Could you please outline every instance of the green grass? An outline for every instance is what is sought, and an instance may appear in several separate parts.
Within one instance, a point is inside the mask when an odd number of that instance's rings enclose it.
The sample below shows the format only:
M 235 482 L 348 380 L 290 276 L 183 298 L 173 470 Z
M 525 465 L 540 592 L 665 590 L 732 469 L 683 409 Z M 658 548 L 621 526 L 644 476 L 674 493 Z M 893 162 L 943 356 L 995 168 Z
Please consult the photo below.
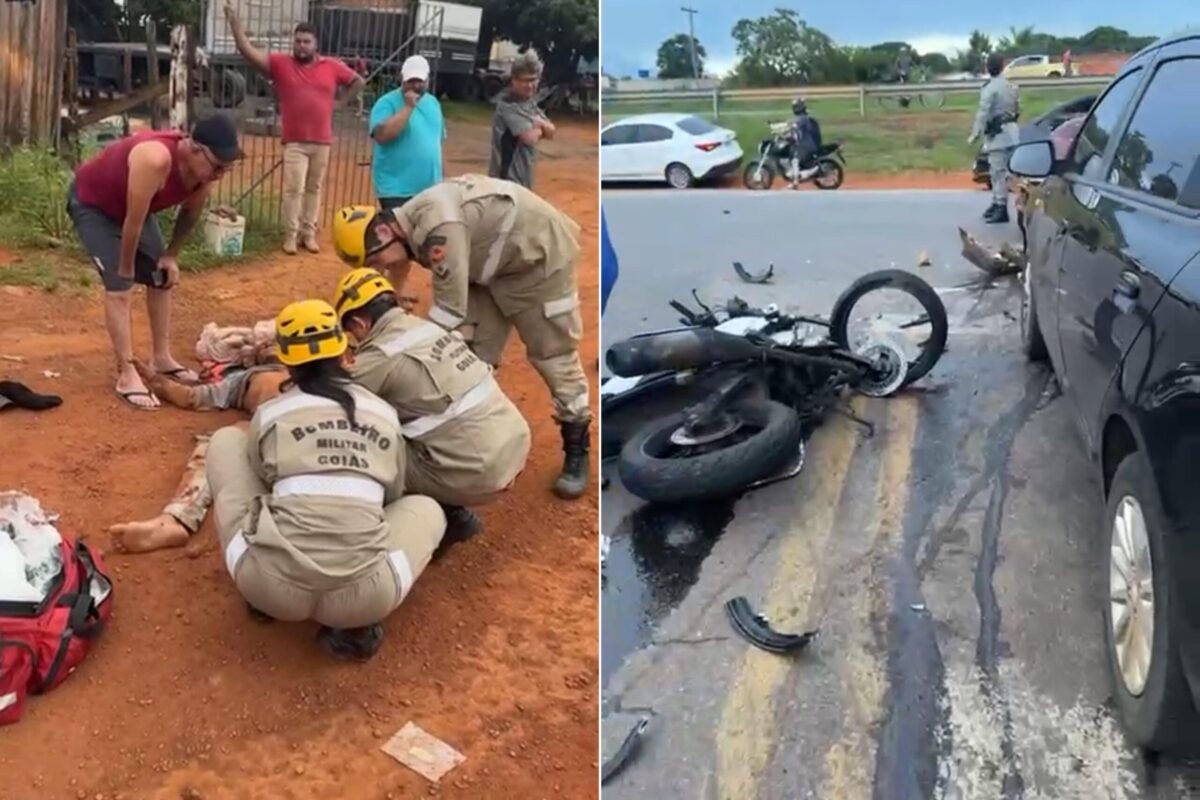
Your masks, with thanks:
M 81 269 L 77 271 L 37 257 L 20 258 L 17 263 L 0 269 L 0 284 L 31 286 L 53 291 L 64 285 L 89 288 L 96 280 L 66 211 L 66 196 L 71 177 L 71 168 L 51 151 L 22 148 L 0 156 L 0 247 L 22 251 L 36 251 L 52 248 L 74 259 Z M 181 270 L 194 273 L 239 262 L 277 247 L 282 228 L 270 212 L 278 207 L 278 198 L 265 194 L 247 203 L 246 226 L 242 256 L 233 258 L 217 255 L 208 250 L 204 237 L 202 220 L 197 224 L 184 246 L 179 259 Z M 165 240 L 169 242 L 176 212 L 172 210 L 158 214 L 158 222 Z
M 980 144 L 966 144 L 979 98 L 976 93 L 946 94 L 944 107 L 935 111 L 913 106 L 912 110 L 890 111 L 881 107 L 875 98 L 867 97 L 866 116 L 861 116 L 857 98 L 814 98 L 808 103 L 812 114 L 819 120 L 825 141 L 843 141 L 849 172 L 882 173 L 908 171 L 954 171 L 971 169 Z M 713 117 L 711 100 L 626 101 L 607 99 L 602 110 L 603 124 L 634 114 L 666 112 L 693 113 L 735 131 L 749 161 L 761 140 L 769 134 L 768 123 L 791 119 L 790 100 L 732 100 L 720 103 L 720 116 Z M 1027 90 L 1022 92 L 1022 120 L 1029 120 L 1055 106 L 1093 90 L 1083 88 Z

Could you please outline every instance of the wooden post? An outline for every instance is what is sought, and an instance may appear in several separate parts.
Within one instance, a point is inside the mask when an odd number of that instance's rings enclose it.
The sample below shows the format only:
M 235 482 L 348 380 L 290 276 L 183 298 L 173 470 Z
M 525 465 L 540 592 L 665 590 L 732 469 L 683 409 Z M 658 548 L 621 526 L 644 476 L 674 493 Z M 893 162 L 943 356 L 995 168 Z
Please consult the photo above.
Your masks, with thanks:
M 65 84 L 63 92 L 63 99 L 68 111 L 68 119 L 72 121 L 78 117 L 78 63 L 77 32 L 73 27 L 67 31 L 65 60 L 66 64 Z
M 132 83 L 132 48 L 125 48 L 123 54 L 123 66 L 122 91 L 125 96 L 131 95 L 133 90 Z M 123 135 L 127 137 L 130 133 L 129 113 L 128 111 L 123 114 Z
M 172 63 L 169 81 L 169 99 L 170 105 L 169 124 L 172 129 L 189 131 L 192 113 L 192 69 L 194 62 L 194 47 L 188 26 L 180 25 L 172 29 L 171 38 Z
M 860 117 L 865 117 L 866 97 L 866 88 L 864 84 L 859 84 L 859 95 Z
M 157 85 L 160 79 L 159 70 L 156 22 L 152 19 L 147 21 L 146 26 L 147 58 L 147 76 L 146 81 L 148 86 Z M 152 129 L 157 130 L 161 128 L 162 119 L 160 100 L 157 98 L 150 103 L 150 117 Z

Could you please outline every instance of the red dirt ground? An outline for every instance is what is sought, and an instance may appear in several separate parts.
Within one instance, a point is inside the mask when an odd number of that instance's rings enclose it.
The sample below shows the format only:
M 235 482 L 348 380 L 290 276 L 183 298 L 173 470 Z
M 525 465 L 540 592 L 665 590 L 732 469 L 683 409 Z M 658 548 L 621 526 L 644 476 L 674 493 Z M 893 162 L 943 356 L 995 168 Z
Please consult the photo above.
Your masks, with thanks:
M 0 799 L 176 800 L 354 798 L 596 798 L 598 753 L 597 491 L 574 503 L 557 500 L 549 490 L 562 458 L 548 393 L 513 341 L 499 379 L 530 420 L 535 449 L 512 494 L 482 511 L 488 528 L 480 539 L 457 548 L 425 572 L 405 604 L 389 618 L 383 651 L 368 665 L 335 664 L 316 649 L 313 625 L 254 624 L 225 572 L 209 519 L 190 548 L 141 556 L 107 555 L 116 580 L 114 621 L 90 659 L 59 689 L 33 701 L 23 721 L 0 730 Z M 107 548 L 106 527 L 115 522 L 155 515 L 167 499 L 193 445 L 192 436 L 236 420 L 239 415 L 131 410 L 114 397 L 112 368 L 99 298 L 8 288 L 0 303 L 1 354 L 25 357 L 24 365 L 0 360 L 0 375 L 64 397 L 64 405 L 48 412 L 5 411 L 0 418 L 0 488 L 23 488 L 60 516 L 63 527 Z M 271 314 L 290 300 L 328 294 L 342 270 L 327 243 L 321 256 L 277 256 L 200 275 L 183 275 L 173 327 L 176 357 L 188 357 L 204 322 L 246 323 Z M 567 123 L 539 163 L 538 190 L 582 224 L 586 257 L 578 265 L 586 331 L 582 355 L 590 373 L 597 362 L 598 289 L 595 127 Z M 380 752 L 379 745 L 410 720 L 464 753 L 468 759 L 434 786 Z M 138 351 L 147 354 L 147 322 L 141 301 L 134 316 Z M 413 270 L 414 292 L 428 299 L 427 272 Z M 486 155 L 486 139 L 462 146 Z M 468 165 L 451 153 L 452 172 Z M 476 156 L 468 166 L 486 169 Z

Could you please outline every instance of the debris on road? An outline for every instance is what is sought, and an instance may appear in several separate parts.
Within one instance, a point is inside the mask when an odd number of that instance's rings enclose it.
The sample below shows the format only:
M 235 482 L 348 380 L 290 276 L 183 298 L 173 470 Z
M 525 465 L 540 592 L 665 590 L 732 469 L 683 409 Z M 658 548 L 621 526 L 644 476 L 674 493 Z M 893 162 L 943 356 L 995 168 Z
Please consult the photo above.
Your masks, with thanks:
M 819 634 L 816 629 L 799 635 L 776 632 L 769 625 L 765 617 L 754 612 L 747 599 L 743 595 L 727 601 L 725 605 L 726 614 L 735 631 L 756 646 L 768 652 L 779 654 L 786 654 L 803 649 Z
M 56 372 L 51 370 L 44 370 L 42 374 L 45 378 L 51 379 L 61 377 L 61 373 Z
M 26 359 L 20 356 L 10 355 L 0 355 L 0 360 L 15 363 L 19 363 L 21 364 L 26 363 Z
M 914 603 L 909 606 L 911 610 L 918 613 L 925 612 L 927 608 L 926 604 L 922 603 Z
M 746 282 L 760 284 L 769 282 L 773 275 L 774 268 L 773 264 L 769 264 L 765 272 L 757 274 L 753 274 L 746 271 L 740 262 L 735 261 L 732 266 L 739 277 Z
M 605 784 L 625 767 L 636 751 L 643 735 L 649 724 L 649 717 L 642 717 L 631 730 L 615 754 L 609 759 L 605 761 L 602 767 L 601 784 Z
M 982 245 L 961 227 L 958 227 L 960 238 L 963 244 L 962 254 L 967 261 L 993 276 L 1011 275 L 1020 273 L 1023 268 L 1023 259 L 1020 253 L 1011 245 L 1007 243 L 1003 244 L 998 252 Z
M 918 267 L 927 267 L 932 265 L 932 260 L 927 250 L 921 250 L 918 255 Z
M 465 756 L 446 743 L 429 734 L 410 721 L 382 746 L 381 750 L 402 764 L 435 783 L 448 772 L 466 760 Z

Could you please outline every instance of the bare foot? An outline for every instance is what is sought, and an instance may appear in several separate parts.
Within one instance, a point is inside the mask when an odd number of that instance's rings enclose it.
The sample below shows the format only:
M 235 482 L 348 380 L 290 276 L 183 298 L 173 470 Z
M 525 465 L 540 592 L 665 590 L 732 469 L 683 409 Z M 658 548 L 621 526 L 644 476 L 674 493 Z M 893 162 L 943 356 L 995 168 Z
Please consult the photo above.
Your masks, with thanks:
M 147 364 L 135 359 L 133 363 L 138 374 L 155 395 L 159 396 L 173 406 L 186 409 L 194 409 L 193 395 L 190 387 L 151 370 Z
M 156 408 L 161 405 L 157 398 L 147 390 L 147 387 L 132 364 L 124 364 L 119 373 L 115 388 L 116 392 L 129 404 L 139 408 Z
M 161 549 L 181 547 L 187 544 L 190 532 L 177 520 L 168 514 L 162 514 L 149 520 L 112 525 L 108 530 L 115 550 L 124 553 L 143 553 Z

